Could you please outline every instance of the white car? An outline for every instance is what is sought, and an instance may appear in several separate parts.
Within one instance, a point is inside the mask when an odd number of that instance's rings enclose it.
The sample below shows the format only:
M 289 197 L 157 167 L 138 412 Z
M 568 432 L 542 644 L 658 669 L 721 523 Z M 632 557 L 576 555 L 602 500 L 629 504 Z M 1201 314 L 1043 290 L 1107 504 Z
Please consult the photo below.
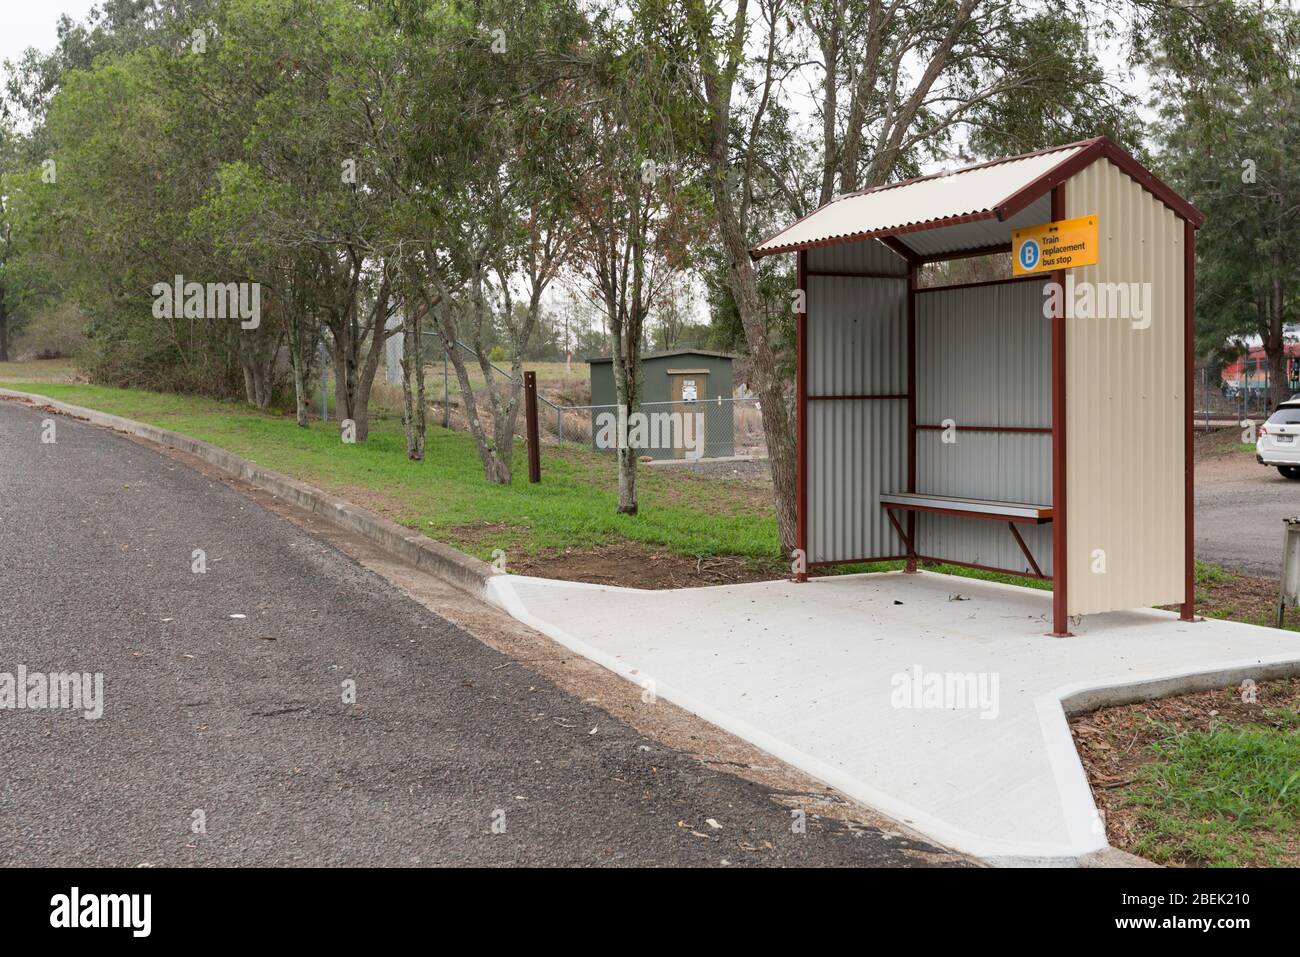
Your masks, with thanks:
M 1256 446 L 1257 462 L 1267 466 L 1276 467 L 1285 478 L 1300 480 L 1300 401 L 1289 401 L 1281 404 L 1259 429 Z

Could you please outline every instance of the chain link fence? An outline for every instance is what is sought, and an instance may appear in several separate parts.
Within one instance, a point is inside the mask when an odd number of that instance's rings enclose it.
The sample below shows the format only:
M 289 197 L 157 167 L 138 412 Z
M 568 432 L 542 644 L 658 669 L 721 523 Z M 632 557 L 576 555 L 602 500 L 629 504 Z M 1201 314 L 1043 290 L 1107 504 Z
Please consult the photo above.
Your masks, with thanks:
M 647 402 L 621 415 L 617 405 L 599 405 L 544 407 L 539 411 L 542 429 L 560 443 L 582 444 L 597 451 L 614 451 L 626 438 L 627 444 L 638 449 L 641 456 L 656 460 L 683 460 L 741 458 L 767 458 L 760 404 L 755 397 L 717 398 L 696 401 Z

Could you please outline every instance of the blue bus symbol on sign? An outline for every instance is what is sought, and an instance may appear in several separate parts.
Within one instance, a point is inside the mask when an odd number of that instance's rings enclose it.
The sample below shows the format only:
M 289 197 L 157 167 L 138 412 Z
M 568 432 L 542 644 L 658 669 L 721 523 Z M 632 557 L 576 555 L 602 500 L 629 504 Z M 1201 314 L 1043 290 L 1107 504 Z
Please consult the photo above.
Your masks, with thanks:
M 1021 244 L 1019 255 L 1020 263 L 1023 268 L 1031 270 L 1036 267 L 1040 259 L 1040 249 L 1037 241 L 1031 239 L 1027 239 Z

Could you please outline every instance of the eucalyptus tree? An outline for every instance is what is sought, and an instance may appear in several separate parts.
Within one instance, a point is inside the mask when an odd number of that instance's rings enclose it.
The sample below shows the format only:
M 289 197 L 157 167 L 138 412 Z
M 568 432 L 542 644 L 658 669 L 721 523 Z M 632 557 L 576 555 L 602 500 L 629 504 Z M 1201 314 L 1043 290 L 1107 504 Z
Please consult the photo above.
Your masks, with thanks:
M 1197 348 L 1204 355 L 1240 352 L 1247 338 L 1258 335 L 1271 368 L 1270 397 L 1274 404 L 1289 396 L 1284 330 L 1300 319 L 1300 97 L 1300 11 L 1282 4 L 1262 6 L 1229 0 L 1222 0 L 1194 8 L 1169 10 L 1151 20 L 1142 40 L 1161 108 L 1160 140 L 1164 150 L 1161 158 L 1176 183 L 1207 216 L 1207 227 L 1199 232 L 1197 244 Z
M 389 54 L 395 39 L 378 12 L 341 0 L 227 0 L 216 18 L 218 40 L 209 47 L 209 68 L 194 77 L 196 98 L 217 116 L 248 116 L 249 131 L 238 158 L 222 168 L 210 206 L 222 214 L 210 223 L 242 238 L 239 247 L 271 250 L 266 266 L 284 293 L 279 301 L 286 320 L 299 425 L 306 425 L 306 399 L 312 351 L 317 340 L 327 343 L 335 373 L 335 400 L 340 423 L 357 442 L 368 438 L 370 395 L 397 302 L 394 285 L 396 268 L 376 247 L 387 216 L 385 195 L 374 188 L 363 152 L 369 144 L 356 136 L 353 118 L 398 62 Z
M 697 245 L 707 238 L 694 154 L 677 148 L 676 137 L 680 123 L 672 114 L 677 107 L 672 91 L 682 64 L 674 60 L 675 45 L 648 41 L 643 22 L 602 17 L 583 89 L 579 154 L 572 160 L 572 188 L 579 226 L 573 266 L 591 287 L 592 297 L 604 311 L 611 342 L 611 360 L 619 424 L 617 441 L 618 513 L 637 514 L 636 474 L 639 451 L 624 433 L 623 423 L 638 410 L 641 392 L 640 361 L 646 321 L 672 284 L 691 263 Z M 673 434 L 679 442 L 686 438 L 687 423 Z
M 543 295 L 569 255 L 574 228 L 563 160 L 565 138 L 571 133 L 571 82 L 578 69 L 575 47 L 586 25 L 574 6 L 565 2 L 537 4 L 431 2 L 414 5 L 396 18 L 403 68 L 379 94 L 371 114 L 385 118 L 369 130 L 377 185 L 391 201 L 387 252 L 396 259 L 412 299 L 407 308 L 428 322 L 457 375 L 465 416 L 488 482 L 511 482 L 514 441 L 522 396 L 523 356 L 537 330 Z M 504 344 L 511 365 L 508 377 L 499 376 L 489 357 L 494 339 Z M 487 385 L 479 394 L 472 388 L 471 361 Z
M 1119 126 L 1123 97 L 1091 89 L 1092 98 L 1113 101 L 1104 109 L 1088 110 L 1079 92 L 1052 74 L 1064 65 L 1095 77 L 1095 60 L 1069 26 L 1087 17 L 1083 4 L 1054 7 L 1052 14 L 1073 38 L 1066 58 L 1053 49 L 1031 4 L 1008 0 L 748 0 L 722 5 L 703 0 L 634 0 L 631 11 L 665 42 L 679 44 L 690 62 L 689 79 L 682 91 L 686 129 L 695 131 L 694 149 L 705 170 L 726 294 L 748 347 L 753 388 L 761 400 L 781 546 L 787 552 L 795 545 L 796 449 L 789 384 L 791 367 L 778 338 L 794 322 L 790 300 L 776 307 L 763 286 L 791 289 L 788 264 L 754 265 L 748 248 L 776 225 L 807 212 L 839 193 L 879 185 L 916 170 L 923 161 L 945 159 L 982 127 L 989 132 L 983 144 L 1042 146 L 1037 137 L 1066 138 Z M 813 129 L 805 132 L 795 120 L 791 104 L 806 94 L 813 104 Z M 1023 110 L 1060 115 L 1055 122 L 1004 124 Z M 774 269 L 785 277 L 769 284 L 764 275 Z M 684 38 L 673 26 L 687 24 Z

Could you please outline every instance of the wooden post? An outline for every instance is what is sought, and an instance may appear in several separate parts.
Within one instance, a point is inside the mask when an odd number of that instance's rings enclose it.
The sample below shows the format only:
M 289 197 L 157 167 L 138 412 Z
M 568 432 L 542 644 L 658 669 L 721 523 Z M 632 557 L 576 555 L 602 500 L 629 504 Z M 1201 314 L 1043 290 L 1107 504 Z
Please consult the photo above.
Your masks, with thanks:
M 541 479 L 538 415 L 536 387 L 536 373 L 528 370 L 524 375 L 525 407 L 528 455 L 529 482 L 533 484 L 539 483 Z

